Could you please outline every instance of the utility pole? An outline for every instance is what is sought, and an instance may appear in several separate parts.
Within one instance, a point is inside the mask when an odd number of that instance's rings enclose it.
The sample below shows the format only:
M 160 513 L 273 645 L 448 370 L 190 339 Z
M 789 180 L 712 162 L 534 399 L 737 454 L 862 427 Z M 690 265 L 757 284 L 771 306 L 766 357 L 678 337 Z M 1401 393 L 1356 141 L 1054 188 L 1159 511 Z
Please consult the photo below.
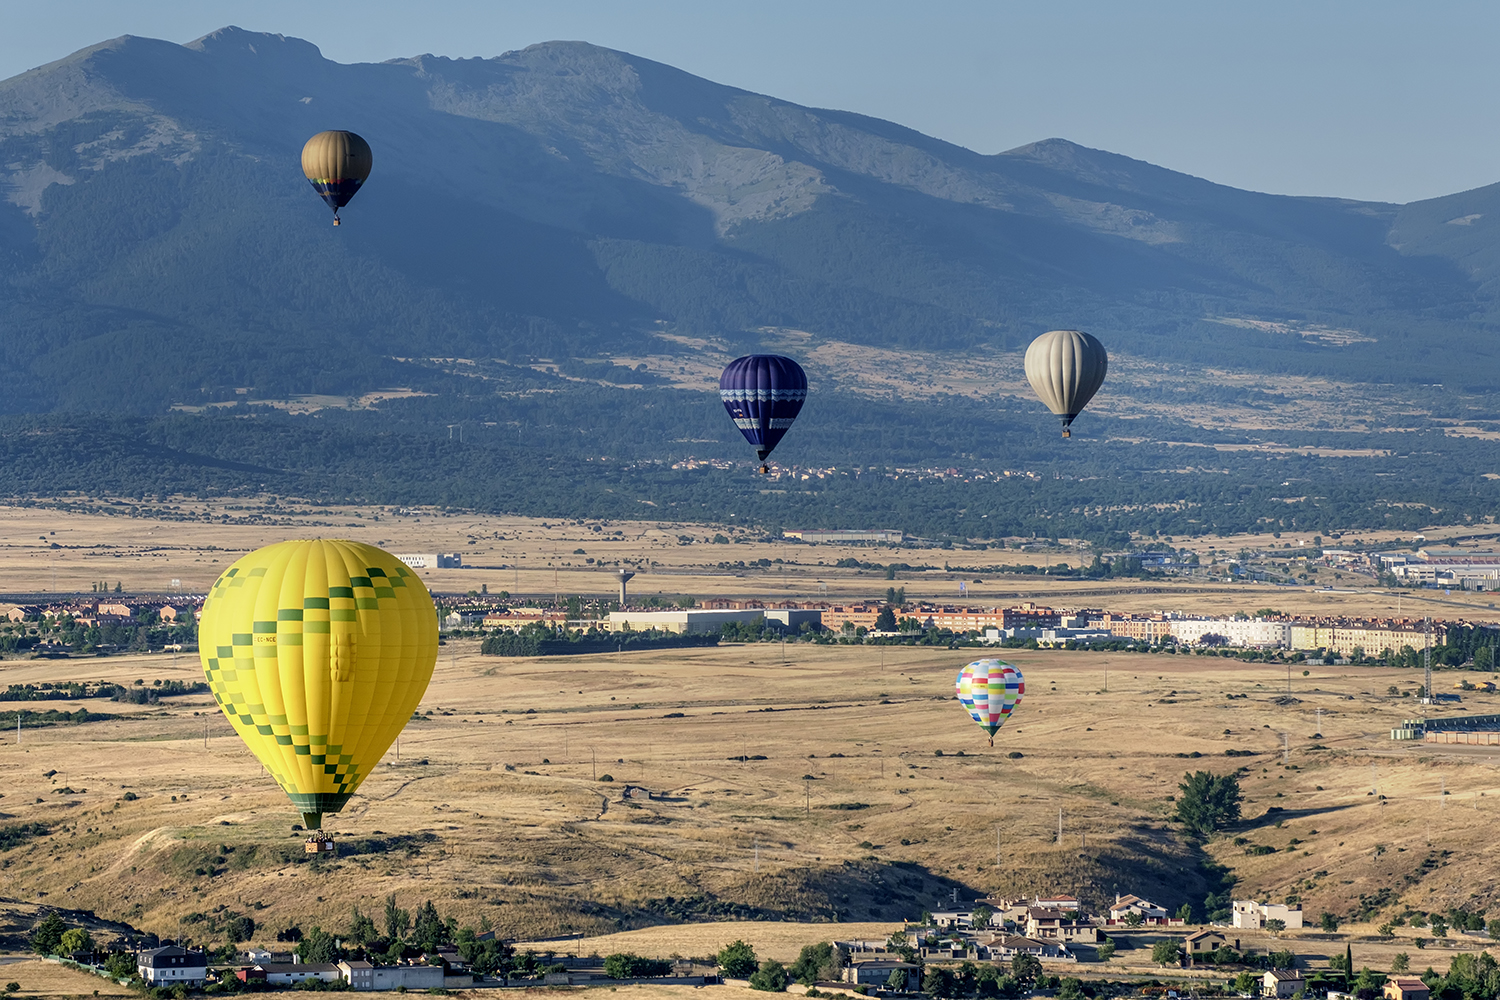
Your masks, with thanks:
M 1427 616 L 1424 621 L 1424 657 L 1425 695 L 1427 704 L 1434 704 L 1434 695 L 1432 685 L 1431 650 L 1431 617 Z
M 1286 765 L 1289 761 L 1289 735 L 1287 732 L 1283 732 L 1283 764 Z

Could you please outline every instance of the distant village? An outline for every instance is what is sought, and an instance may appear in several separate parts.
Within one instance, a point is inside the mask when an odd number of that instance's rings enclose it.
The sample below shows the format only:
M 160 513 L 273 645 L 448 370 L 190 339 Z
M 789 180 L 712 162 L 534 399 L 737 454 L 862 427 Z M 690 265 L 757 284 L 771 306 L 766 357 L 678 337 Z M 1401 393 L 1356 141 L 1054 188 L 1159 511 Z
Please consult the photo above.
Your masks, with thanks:
M 1124 933 L 1146 932 L 1152 940 L 1151 963 L 1160 971 L 1202 966 L 1222 971 L 1237 969 L 1227 987 L 1199 983 L 1205 994 L 1284 999 L 1325 994 L 1331 1000 L 1355 1000 L 1354 994 L 1329 987 L 1329 974 L 1348 986 L 1341 973 L 1305 973 L 1289 949 L 1260 955 L 1242 946 L 1241 931 L 1280 932 L 1304 927 L 1300 907 L 1235 899 L 1230 922 L 1187 929 L 1193 918 L 1188 906 L 1175 913 L 1137 894 L 1118 894 L 1102 913 L 1089 913 L 1075 897 L 981 898 L 963 906 L 927 911 L 883 939 L 838 939 L 803 950 L 824 955 L 797 990 L 847 996 L 1022 996 L 1040 990 L 1065 996 L 1068 980 L 1045 974 L 1043 962 L 1055 969 L 1084 961 L 1104 971 Z M 396 963 L 335 955 L 332 961 L 303 960 L 301 947 L 284 951 L 253 948 L 219 954 L 174 944 L 134 951 L 123 945 L 61 953 L 57 958 L 106 977 L 157 989 L 350 989 L 358 991 L 437 992 L 475 987 L 562 987 L 635 983 L 698 985 L 746 981 L 736 964 L 755 969 L 754 956 L 726 962 L 731 946 L 714 958 L 655 960 L 624 953 L 608 956 L 526 952 L 515 956 L 489 930 Z M 1429 1000 L 1429 987 L 1420 977 L 1391 974 L 1379 986 L 1385 1000 Z M 785 980 L 770 984 L 751 975 L 748 986 L 779 992 L 792 984 Z M 1147 984 L 1144 995 L 1176 996 Z M 479 955 L 504 956 L 498 961 L 479 961 Z

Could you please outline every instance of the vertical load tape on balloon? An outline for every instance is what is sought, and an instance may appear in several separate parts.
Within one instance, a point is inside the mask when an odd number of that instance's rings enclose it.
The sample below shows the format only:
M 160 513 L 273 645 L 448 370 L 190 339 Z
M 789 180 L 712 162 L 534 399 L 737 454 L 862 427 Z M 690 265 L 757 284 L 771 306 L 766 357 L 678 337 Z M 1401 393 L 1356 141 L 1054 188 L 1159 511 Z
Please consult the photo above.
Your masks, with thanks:
M 285 541 L 252 552 L 228 568 L 214 584 L 204 604 L 199 629 L 200 658 L 213 696 L 237 733 L 285 791 L 311 830 L 321 828 L 322 814 L 340 811 L 392 744 L 421 701 L 433 673 L 438 645 L 436 614 L 430 594 L 416 574 L 389 553 L 368 544 L 338 540 Z

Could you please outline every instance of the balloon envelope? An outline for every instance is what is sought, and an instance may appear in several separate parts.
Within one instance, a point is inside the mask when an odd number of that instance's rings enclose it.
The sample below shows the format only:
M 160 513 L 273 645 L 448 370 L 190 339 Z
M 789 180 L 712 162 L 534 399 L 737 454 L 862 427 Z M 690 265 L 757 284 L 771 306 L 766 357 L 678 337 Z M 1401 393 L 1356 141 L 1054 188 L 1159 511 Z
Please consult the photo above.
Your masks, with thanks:
M 727 412 L 748 442 L 756 449 L 757 457 L 763 462 L 784 436 L 803 406 L 807 393 L 807 381 L 803 369 L 792 359 L 774 355 L 753 355 L 735 359 L 722 371 L 720 383 L 720 395 Z
M 304 174 L 324 201 L 333 209 L 336 225 L 338 221 L 338 210 L 347 204 L 369 176 L 373 163 L 372 151 L 365 140 L 354 132 L 335 130 L 320 132 L 307 141 L 302 150 L 301 161 Z
M 1097 338 L 1081 331 L 1059 330 L 1045 333 L 1035 339 L 1027 349 L 1024 364 L 1026 375 L 1035 393 L 1062 421 L 1064 438 L 1070 436 L 1069 426 L 1098 390 L 1106 377 L 1108 360 L 1106 350 Z
M 1024 681 L 1020 672 L 1012 665 L 997 659 L 980 659 L 967 664 L 959 673 L 956 686 L 958 698 L 974 720 L 990 737 L 991 746 L 995 734 L 1011 714 L 1024 695 Z
M 373 546 L 344 540 L 298 540 L 269 545 L 238 560 L 217 580 L 204 604 L 199 631 L 200 658 L 214 697 L 238 734 L 302 812 L 308 829 L 320 829 L 322 813 L 339 811 L 386 752 L 416 709 L 432 676 L 438 645 L 436 614 L 431 597 L 420 579 L 395 557 Z

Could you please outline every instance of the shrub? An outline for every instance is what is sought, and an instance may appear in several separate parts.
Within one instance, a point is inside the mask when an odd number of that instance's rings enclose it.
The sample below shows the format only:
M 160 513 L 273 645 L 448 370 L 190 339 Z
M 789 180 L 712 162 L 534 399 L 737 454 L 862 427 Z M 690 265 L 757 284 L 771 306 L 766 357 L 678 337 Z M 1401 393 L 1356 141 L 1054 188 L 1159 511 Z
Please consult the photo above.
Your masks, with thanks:
M 751 989 L 773 992 L 784 992 L 788 981 L 787 971 L 781 963 L 773 960 L 767 960 L 761 964 L 760 968 L 751 976 L 749 981 Z

